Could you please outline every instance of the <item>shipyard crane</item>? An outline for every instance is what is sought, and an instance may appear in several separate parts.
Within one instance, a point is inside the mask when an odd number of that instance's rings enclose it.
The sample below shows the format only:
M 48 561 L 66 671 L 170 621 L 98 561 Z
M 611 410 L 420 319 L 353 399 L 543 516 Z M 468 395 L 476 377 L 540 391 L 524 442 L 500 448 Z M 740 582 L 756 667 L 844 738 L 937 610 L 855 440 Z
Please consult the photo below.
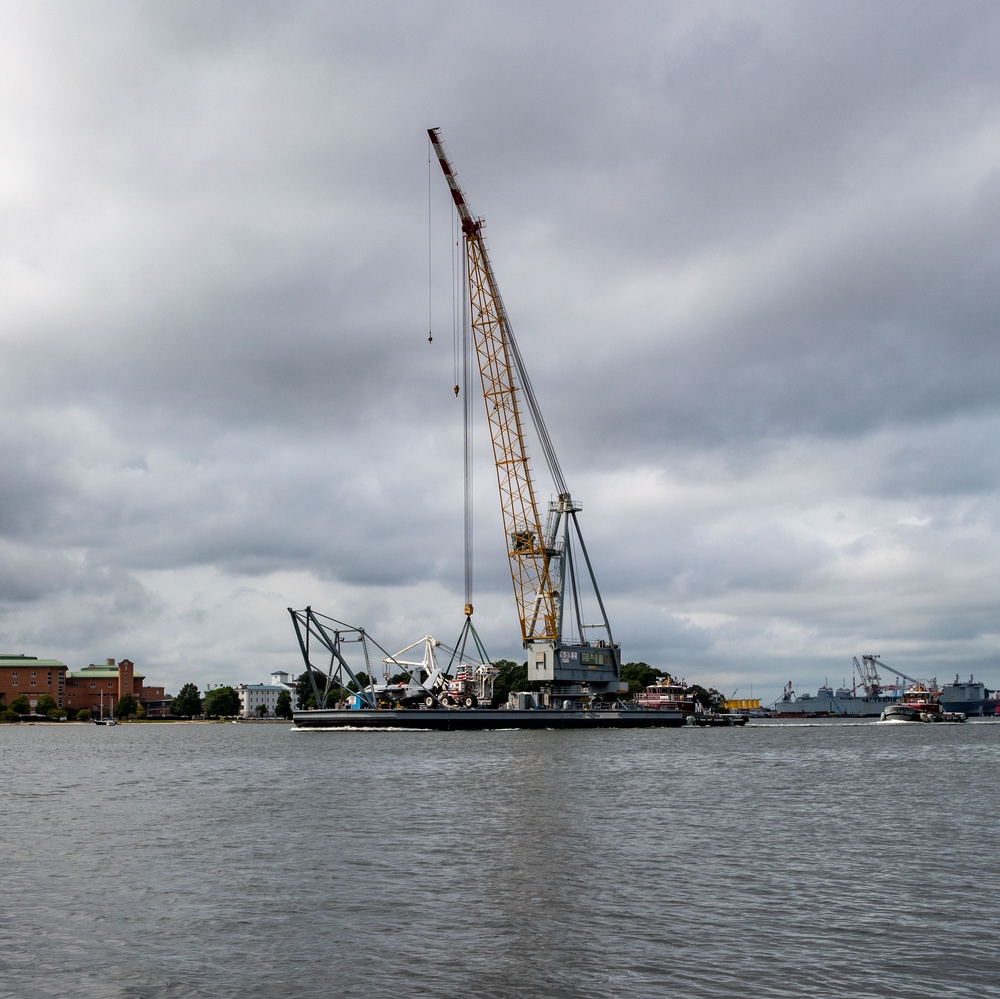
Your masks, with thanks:
M 896 685 L 883 686 L 877 667 L 881 666 L 885 671 L 911 683 L 919 683 L 926 684 L 928 681 L 911 677 L 899 670 L 888 666 L 882 662 L 877 654 L 863 654 L 860 664 L 857 657 L 853 657 L 853 664 L 866 696 L 871 697 L 877 697 L 887 690 L 894 690 L 901 689 Z M 936 686 L 936 680 L 930 684 Z
M 436 127 L 427 131 L 454 201 L 465 244 L 465 279 L 470 323 L 493 451 L 510 572 L 523 642 L 528 654 L 528 680 L 544 682 L 554 700 L 613 695 L 628 687 L 620 681 L 620 650 L 615 642 L 577 518 L 582 507 L 569 493 L 528 377 L 498 287 L 483 232 L 485 221 L 472 214 Z M 543 529 L 526 444 L 526 418 L 531 421 L 556 488 L 557 498 L 551 502 Z
M 853 665 L 866 697 L 878 697 L 883 691 L 882 681 L 877 669 L 877 665 L 882 665 L 877 655 L 864 654 L 860 664 L 857 657 L 853 657 Z

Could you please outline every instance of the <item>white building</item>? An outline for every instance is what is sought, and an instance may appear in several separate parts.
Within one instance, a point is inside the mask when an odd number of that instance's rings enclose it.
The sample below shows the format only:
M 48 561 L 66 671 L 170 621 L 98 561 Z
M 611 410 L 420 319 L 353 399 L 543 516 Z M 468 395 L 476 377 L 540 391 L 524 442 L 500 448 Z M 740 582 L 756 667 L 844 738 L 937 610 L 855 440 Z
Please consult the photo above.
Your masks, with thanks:
M 288 673 L 271 673 L 271 683 L 240 683 L 235 689 L 240 698 L 240 718 L 273 718 L 278 704 L 278 695 L 285 689 L 292 695 L 292 706 L 295 706 L 295 688 L 288 683 Z M 262 703 L 267 710 L 267 714 L 261 714 L 260 709 Z
M 240 716 L 246 718 L 257 718 L 263 716 L 258 713 L 259 705 L 264 705 L 267 714 L 262 717 L 275 717 L 278 696 L 285 690 L 290 694 L 293 711 L 298 709 L 295 687 L 289 674 L 279 671 L 271 674 L 271 684 L 238 684 L 235 689 L 240 699 Z
M 295 680 L 296 678 L 285 672 L 278 671 L 271 674 L 271 684 L 280 688 L 288 691 L 291 697 L 292 707 L 293 710 L 299 710 L 300 706 L 297 699 Z
M 262 716 L 259 709 L 262 704 L 266 709 L 266 717 L 273 717 L 275 713 L 277 698 L 283 688 L 277 686 L 260 684 L 239 684 L 235 689 L 240 699 L 240 716 L 246 718 L 257 718 Z

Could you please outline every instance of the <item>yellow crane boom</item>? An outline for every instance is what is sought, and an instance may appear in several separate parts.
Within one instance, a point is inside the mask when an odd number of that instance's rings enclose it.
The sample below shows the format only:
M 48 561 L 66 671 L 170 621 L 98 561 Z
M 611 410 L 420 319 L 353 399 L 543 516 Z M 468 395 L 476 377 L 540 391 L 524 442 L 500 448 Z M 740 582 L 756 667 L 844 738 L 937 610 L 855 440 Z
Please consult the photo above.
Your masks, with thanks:
M 542 531 L 518 401 L 518 389 L 512 364 L 509 325 L 482 231 L 484 220 L 473 217 L 441 141 L 438 128 L 427 130 L 455 202 L 466 244 L 466 263 L 472 328 L 495 463 L 511 578 L 525 646 L 538 641 L 555 643 L 558 638 L 558 620 L 550 570 L 550 556 Z
M 429 137 L 450 189 L 464 236 L 471 333 L 480 373 L 495 462 L 510 570 L 525 648 L 528 652 L 528 680 L 542 683 L 543 694 L 551 703 L 590 703 L 590 698 L 615 698 L 627 686 L 620 678 L 620 649 L 614 638 L 577 517 L 582 507 L 570 496 L 504 308 L 482 231 L 485 223 L 471 213 L 437 129 L 428 129 Z M 547 526 L 542 528 L 525 440 L 521 398 L 556 488 L 557 499 L 549 503 Z

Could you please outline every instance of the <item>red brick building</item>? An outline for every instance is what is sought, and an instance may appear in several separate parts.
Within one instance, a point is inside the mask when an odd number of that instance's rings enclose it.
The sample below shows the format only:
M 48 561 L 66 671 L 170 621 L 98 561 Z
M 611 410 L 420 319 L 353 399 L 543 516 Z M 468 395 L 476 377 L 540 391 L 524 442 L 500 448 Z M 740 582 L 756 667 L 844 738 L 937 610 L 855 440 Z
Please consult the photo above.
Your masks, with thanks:
M 0 696 L 8 707 L 21 694 L 26 695 L 33 711 L 40 696 L 47 694 L 52 695 L 58 707 L 64 707 L 64 688 L 68 667 L 56 659 L 39 659 L 33 656 L 0 654 Z
M 127 659 L 117 662 L 112 657 L 102 665 L 91 664 L 79 671 L 67 672 L 65 676 L 64 699 L 59 705 L 76 711 L 86 707 L 93 713 L 100 713 L 103 704 L 104 715 L 111 713 L 122 697 L 129 693 L 144 707 L 147 717 L 162 717 L 169 714 L 170 700 L 165 693 L 165 688 L 145 686 L 145 674 L 137 673 L 132 662 Z

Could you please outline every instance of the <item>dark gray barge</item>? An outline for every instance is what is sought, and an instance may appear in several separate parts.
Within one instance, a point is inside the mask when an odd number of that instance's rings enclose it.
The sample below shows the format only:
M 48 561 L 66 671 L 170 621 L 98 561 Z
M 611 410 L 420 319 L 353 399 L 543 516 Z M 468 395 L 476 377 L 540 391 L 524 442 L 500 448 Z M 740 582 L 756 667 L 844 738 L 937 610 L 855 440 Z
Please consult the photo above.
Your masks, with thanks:
M 340 708 L 297 711 L 293 713 L 294 725 L 300 729 L 369 729 L 454 731 L 465 730 L 532 729 L 608 729 L 670 727 L 684 727 L 687 715 L 680 711 L 658 710 L 600 709 L 591 710 L 546 708 L 522 709 L 455 708 L 341 709 Z

